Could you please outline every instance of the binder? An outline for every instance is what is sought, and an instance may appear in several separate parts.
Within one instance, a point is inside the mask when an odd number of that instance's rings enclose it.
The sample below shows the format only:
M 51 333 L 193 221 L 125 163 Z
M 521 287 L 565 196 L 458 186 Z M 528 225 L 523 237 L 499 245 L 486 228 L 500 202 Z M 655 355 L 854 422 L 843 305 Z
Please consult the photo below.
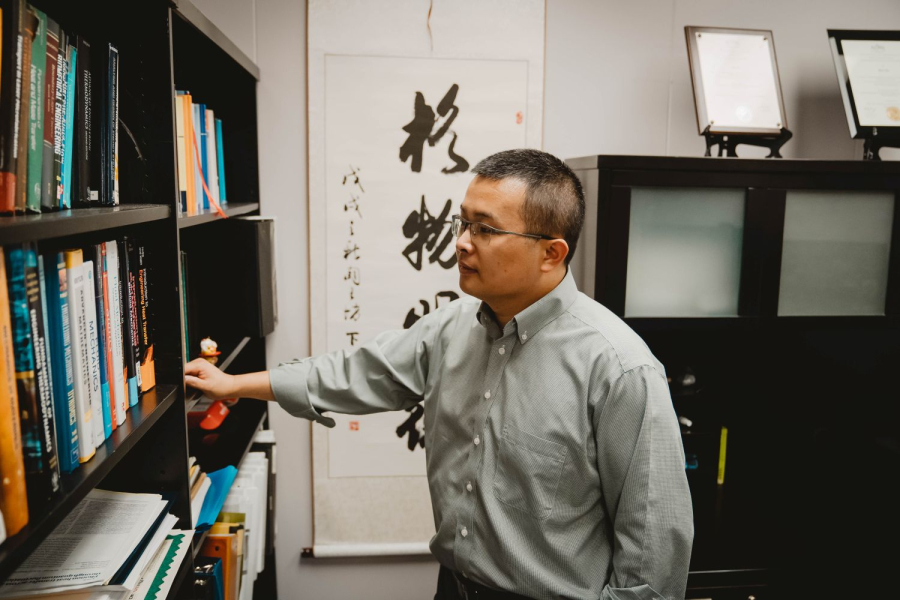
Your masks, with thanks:
M 208 557 L 218 558 L 222 560 L 224 600 L 237 600 L 238 582 L 239 573 L 237 564 L 238 550 L 238 541 L 236 533 L 226 534 L 207 535 L 201 548 L 200 555 Z

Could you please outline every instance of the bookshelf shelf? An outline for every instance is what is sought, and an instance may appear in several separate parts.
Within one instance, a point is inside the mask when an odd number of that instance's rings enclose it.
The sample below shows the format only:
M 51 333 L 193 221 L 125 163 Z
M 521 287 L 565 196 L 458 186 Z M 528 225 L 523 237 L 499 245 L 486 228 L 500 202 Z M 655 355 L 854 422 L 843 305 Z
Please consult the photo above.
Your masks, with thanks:
M 260 75 L 258 66 L 245 54 L 214 24 L 192 3 L 188 0 L 173 0 L 176 14 L 197 29 L 213 42 L 232 59 L 250 74 L 254 79 L 259 80 Z
M 239 465 L 248 452 L 254 437 L 267 415 L 267 402 L 244 398 L 230 408 L 230 413 L 216 431 L 212 432 L 195 429 L 189 430 L 189 438 L 193 453 L 204 472 L 213 472 L 229 465 Z
M 31 514 L 28 525 L 16 535 L 9 538 L 0 546 L 0 581 L 4 580 L 40 543 L 91 490 L 95 488 L 130 450 L 175 403 L 178 391 L 176 386 L 159 385 L 144 394 L 138 404 L 128 411 L 125 423 L 114 431 L 101 447 L 97 448 L 95 456 L 72 473 L 61 476 L 61 495 L 49 503 L 43 514 Z
M 79 234 L 161 220 L 168 218 L 171 212 L 170 206 L 159 204 L 132 204 L 126 205 L 89 208 L 79 208 L 50 213 L 7 216 L 0 217 L 0 245 L 13 244 Z
M 177 217 L 178 228 L 181 229 L 215 221 L 221 220 L 221 218 L 213 208 L 200 214 L 190 216 L 184 215 Z M 228 217 L 239 216 L 254 212 L 259 210 L 259 203 L 228 203 L 223 210 Z

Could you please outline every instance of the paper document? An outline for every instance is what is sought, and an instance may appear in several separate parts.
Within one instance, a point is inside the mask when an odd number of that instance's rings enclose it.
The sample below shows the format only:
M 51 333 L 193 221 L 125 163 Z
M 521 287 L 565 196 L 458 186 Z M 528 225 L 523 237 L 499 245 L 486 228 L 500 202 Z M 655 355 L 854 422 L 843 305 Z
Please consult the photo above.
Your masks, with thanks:
M 167 504 L 159 494 L 129 494 L 95 489 L 88 494 L 8 579 L 0 589 L 0 599 L 70 591 L 106 584 L 136 548 Z

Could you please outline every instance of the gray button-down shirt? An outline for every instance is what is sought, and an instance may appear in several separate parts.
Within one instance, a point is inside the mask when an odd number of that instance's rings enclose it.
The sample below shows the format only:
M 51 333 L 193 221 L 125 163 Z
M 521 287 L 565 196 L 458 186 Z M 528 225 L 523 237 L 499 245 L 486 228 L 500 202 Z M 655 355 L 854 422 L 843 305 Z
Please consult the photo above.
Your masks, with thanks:
M 424 400 L 427 468 L 436 530 L 430 549 L 441 563 L 482 584 L 535 598 L 630 600 L 684 597 L 693 533 L 692 511 L 680 434 L 662 367 L 643 342 L 625 323 L 599 304 L 578 291 L 570 272 L 556 289 L 520 313 L 501 330 L 487 305 L 463 298 L 420 319 L 410 330 L 386 332 L 352 352 L 339 352 L 280 365 L 269 374 L 276 401 L 290 413 L 333 427 L 334 421 L 320 414 L 326 411 L 354 414 L 406 409 Z

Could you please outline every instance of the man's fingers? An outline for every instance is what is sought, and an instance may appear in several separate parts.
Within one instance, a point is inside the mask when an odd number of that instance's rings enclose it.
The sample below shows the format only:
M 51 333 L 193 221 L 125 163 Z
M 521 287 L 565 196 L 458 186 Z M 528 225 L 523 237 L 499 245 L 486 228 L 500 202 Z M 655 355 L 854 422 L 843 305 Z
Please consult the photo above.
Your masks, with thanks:
M 200 378 L 189 375 L 185 375 L 185 383 L 188 385 L 197 389 L 202 389 L 204 381 Z

